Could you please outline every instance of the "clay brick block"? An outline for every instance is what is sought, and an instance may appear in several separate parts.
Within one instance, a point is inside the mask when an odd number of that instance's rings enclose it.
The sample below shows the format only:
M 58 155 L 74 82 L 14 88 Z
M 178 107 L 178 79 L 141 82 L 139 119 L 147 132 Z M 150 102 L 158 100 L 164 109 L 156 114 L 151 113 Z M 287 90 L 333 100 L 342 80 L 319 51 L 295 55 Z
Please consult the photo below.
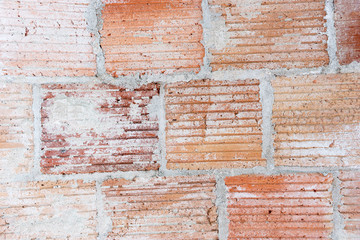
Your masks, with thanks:
M 276 165 L 289 166 L 355 166 L 360 164 L 359 154 L 360 152 L 360 130 L 359 126 L 360 118 L 360 97 L 359 93 L 360 79 L 360 74 L 330 74 L 328 75 L 316 75 L 289 77 L 278 77 L 273 82 L 275 102 L 273 108 L 273 121 L 276 133 L 274 137 L 275 153 L 274 157 Z
M 280 68 L 294 68 L 319 67 L 328 64 L 329 60 L 327 52 L 327 40 L 325 22 L 325 0 L 306 0 L 302 1 L 296 0 L 283 1 L 273 0 L 209 0 L 210 9 L 215 18 L 212 25 L 213 32 L 210 32 L 209 38 L 211 58 L 211 66 L 213 70 L 224 70 L 230 68 L 252 69 L 267 68 L 273 69 Z
M 324 176 L 320 174 L 298 174 L 296 175 L 262 176 L 260 175 L 245 175 L 225 178 L 225 182 L 228 190 L 227 196 L 228 202 L 227 209 L 230 222 L 229 227 L 229 239 L 330 239 L 330 235 L 333 227 L 332 220 L 331 190 L 332 176 Z
M 168 177 L 148 179 L 137 178 L 133 180 L 128 180 L 118 179 L 105 181 L 102 186 L 102 190 L 105 195 L 105 210 L 112 221 L 112 231 L 108 234 L 108 239 L 134 240 L 141 239 L 172 239 L 176 240 L 189 239 L 217 239 L 217 220 L 216 208 L 214 204 L 215 198 L 215 178 L 207 176 L 183 176 L 179 177 Z
M 345 171 L 340 173 L 339 179 L 341 180 L 341 193 L 342 197 L 341 200 L 341 204 L 339 207 L 340 212 L 344 220 L 344 227 L 345 235 L 342 235 L 343 239 L 360 239 L 360 171 Z
M 9 180 L 9 178 L 16 176 L 16 174 L 28 173 L 33 164 L 33 124 L 32 101 L 32 87 L 27 84 L 12 84 L 0 83 L 0 180 Z
M 200 42 L 202 38 L 202 28 L 200 24 L 202 17 L 201 0 L 184 0 L 178 1 L 164 0 L 160 1 L 146 0 L 103 0 L 105 6 L 102 11 L 103 23 L 103 28 L 101 32 L 101 46 L 105 53 L 105 66 L 108 72 L 115 77 L 122 75 L 126 75 L 138 73 L 169 73 L 189 71 L 198 72 L 203 61 L 204 53 L 204 48 Z
M 193 169 L 237 168 L 263 166 L 267 163 L 262 158 L 262 134 L 261 130 L 262 110 L 259 94 L 259 80 L 249 79 L 248 80 L 226 81 L 199 80 L 186 83 L 176 83 L 166 85 L 165 93 L 167 126 L 166 124 L 167 167 L 171 169 Z
M 79 180 L 77 181 L 61 181 L 51 182 L 47 181 L 20 183 L 8 183 L 0 185 L 0 239 L 22 240 L 28 239 L 96 239 L 96 205 L 95 182 L 87 183 Z
M 360 2 L 357 0 L 335 0 L 335 22 L 337 42 L 337 55 L 339 59 L 340 64 L 348 64 L 354 61 L 360 61 Z
M 96 68 L 95 56 L 91 44 L 92 40 L 92 35 L 87 29 L 87 25 L 85 17 L 89 4 L 89 0 L 66 1 L 64 0 L 39 0 L 35 1 L 21 0 L 16 1 L 10 0 L 4 0 L 0 2 L 0 69 L 0 75 L 52 76 L 95 76 Z
M 151 112 L 151 108 L 156 108 L 159 91 L 159 85 L 155 84 L 146 85 L 134 90 L 129 90 L 113 85 L 99 85 L 77 84 L 59 85 L 55 84 L 43 86 L 42 95 L 44 100 L 42 104 L 42 156 L 41 163 L 42 173 L 57 174 L 126 171 L 154 170 L 159 168 L 157 151 L 158 147 L 158 123 L 156 113 Z

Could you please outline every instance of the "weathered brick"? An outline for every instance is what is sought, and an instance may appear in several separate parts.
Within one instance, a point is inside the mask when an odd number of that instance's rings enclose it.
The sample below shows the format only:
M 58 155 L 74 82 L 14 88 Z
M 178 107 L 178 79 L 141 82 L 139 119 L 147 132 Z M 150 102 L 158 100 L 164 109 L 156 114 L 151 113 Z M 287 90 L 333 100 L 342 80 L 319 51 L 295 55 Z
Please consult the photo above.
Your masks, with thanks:
M 77 181 L 61 181 L 51 182 L 47 181 L 20 183 L 8 183 L 0 185 L 0 239 L 13 239 L 11 240 L 35 239 L 96 239 L 96 205 L 95 182 L 87 183 L 79 180 Z
M 358 61 L 359 63 L 360 57 L 360 2 L 357 0 L 335 0 L 335 22 L 337 42 L 337 53 L 339 60 L 340 64 L 348 64 L 354 61 Z
M 33 164 L 33 124 L 32 101 L 32 89 L 30 85 L 24 84 L 12 84 L 0 83 L 0 180 L 5 180 L 15 176 L 18 174 L 28 173 Z
M 149 0 L 131 0 L 127 1 L 117 0 L 104 0 L 105 6 L 102 11 L 103 23 L 103 28 L 101 32 L 101 45 L 105 53 L 105 66 L 108 72 L 115 77 L 121 75 L 125 75 L 139 73 L 168 73 L 190 71 L 199 72 L 204 54 L 204 48 L 200 42 L 202 38 L 202 28 L 200 24 L 202 17 L 201 0 L 184 0 L 175 2 L 170 0 L 157 1 Z
M 341 200 L 341 204 L 339 207 L 340 212 L 344 220 L 344 230 L 346 235 L 342 235 L 343 239 L 360 239 L 360 171 L 342 171 L 339 177 L 341 181 L 341 193 L 342 197 Z
M 3 0 L 0 3 L 1 12 L 0 10 L 0 75 L 52 76 L 90 76 L 95 75 L 96 66 L 95 57 L 91 44 L 92 38 L 91 34 L 87 29 L 85 17 L 89 4 L 88 0 L 73 1 L 53 0 L 40 0 L 36 1 L 20 0 L 16 1 L 8 0 Z
M 132 180 L 115 179 L 105 181 L 102 186 L 102 190 L 105 194 L 105 209 L 112 222 L 112 231 L 108 234 L 109 239 L 217 239 L 217 221 L 216 208 L 214 204 L 215 198 L 215 178 L 208 176 L 183 176 L 179 177 L 167 177 L 147 179 L 139 178 Z
M 210 36 L 211 67 L 215 70 L 223 70 L 229 68 L 256 69 L 263 68 L 293 68 L 316 67 L 322 66 L 328 64 L 329 60 L 327 52 L 327 39 L 324 15 L 325 16 L 325 0 L 303 0 L 305 1 L 293 0 L 286 1 L 278 0 L 240 0 L 236 1 L 228 0 L 210 0 L 209 3 L 211 12 L 216 16 L 212 27 L 214 32 Z
M 259 175 L 245 175 L 225 178 L 225 182 L 228 190 L 227 196 L 228 202 L 227 208 L 229 213 L 228 217 L 230 221 L 229 228 L 229 239 L 253 239 L 255 238 L 264 239 L 329 239 L 332 231 L 332 212 L 331 191 L 332 175 L 324 176 L 320 174 L 294 174 L 292 175 L 265 176 Z
M 183 83 L 168 84 L 165 91 L 166 111 L 166 139 L 168 168 L 193 169 L 230 168 L 244 167 L 265 166 L 265 160 L 261 158 L 262 152 L 261 146 L 262 140 L 261 123 L 262 117 L 259 93 L 259 80 L 249 79 L 250 80 L 224 81 L 200 80 Z
M 358 92 L 360 84 L 360 74 L 330 74 L 328 75 L 313 75 L 289 77 L 278 77 L 273 82 L 275 102 L 273 108 L 273 121 L 276 133 L 274 137 L 275 153 L 274 157 L 276 165 L 297 166 L 355 166 L 360 164 L 359 156 L 360 150 L 360 130 L 359 126 L 360 118 L 360 96 Z
M 159 92 L 159 85 L 155 84 L 146 85 L 134 90 L 129 90 L 113 85 L 102 84 L 98 85 L 77 84 L 59 85 L 55 84 L 43 86 L 42 93 L 43 100 L 41 113 L 42 117 L 42 154 L 41 165 L 43 173 L 80 173 L 126 171 L 147 170 L 154 170 L 159 168 L 157 151 L 158 145 L 158 126 L 157 115 L 150 111 L 150 108 L 155 107 Z

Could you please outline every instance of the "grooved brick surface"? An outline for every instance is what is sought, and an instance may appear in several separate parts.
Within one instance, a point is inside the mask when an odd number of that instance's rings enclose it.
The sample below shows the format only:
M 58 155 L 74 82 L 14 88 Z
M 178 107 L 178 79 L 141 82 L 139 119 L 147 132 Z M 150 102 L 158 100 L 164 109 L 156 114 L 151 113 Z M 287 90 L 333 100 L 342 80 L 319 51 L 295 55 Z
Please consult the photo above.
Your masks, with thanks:
M 42 118 L 42 150 L 41 167 L 43 173 L 80 173 L 101 172 L 154 170 L 159 168 L 157 151 L 158 145 L 158 125 L 156 113 L 150 112 L 151 108 L 156 108 L 159 91 L 159 85 L 155 84 L 146 85 L 132 91 L 113 85 L 104 84 L 100 85 L 74 84 L 62 85 L 43 85 L 42 95 L 43 99 L 41 114 Z
M 0 239 L 22 240 L 25 239 L 84 239 L 96 239 L 96 209 L 95 182 L 87 183 L 79 180 L 77 181 L 61 181 L 51 182 L 47 181 L 20 183 L 8 183 L 0 185 Z
M 359 126 L 360 118 L 360 97 L 359 93 L 360 79 L 360 74 L 331 74 L 329 75 L 314 75 L 290 77 L 279 77 L 272 81 L 275 101 L 273 108 L 273 121 L 276 133 L 274 139 L 275 152 L 274 159 L 276 165 L 297 166 L 354 166 L 360 163 L 359 157 L 360 149 L 360 130 Z
M 229 226 L 229 239 L 326 239 L 330 239 L 330 235 L 332 231 L 332 219 L 331 190 L 332 177 L 319 174 L 298 174 L 296 175 L 282 175 L 276 176 L 246 175 L 225 178 L 225 183 L 227 187 L 228 209 L 230 223 Z
M 105 52 L 105 66 L 108 72 L 115 77 L 121 75 L 125 75 L 139 73 L 169 73 L 189 71 L 199 72 L 204 56 L 204 49 L 200 41 L 202 38 L 202 28 L 200 24 L 202 17 L 201 0 L 184 0 L 178 1 L 164 0 L 160 1 L 152 0 L 130 0 L 126 1 L 118 0 L 103 0 L 105 6 L 102 11 L 103 25 L 103 29 L 101 32 L 101 44 L 102 48 Z
M 350 171 L 346 172 L 346 171 L 340 173 L 339 179 L 341 180 L 341 194 L 342 196 L 341 201 L 341 205 L 339 208 L 341 214 L 344 220 L 344 226 L 345 234 L 342 239 L 360 239 L 360 171 Z
M 20 0 L 16 1 L 10 0 L 4 0 L 0 2 L 0 75 L 52 76 L 91 76 L 95 74 L 96 67 L 95 60 L 95 56 L 91 45 L 92 37 L 90 33 L 86 28 L 86 22 L 85 17 L 90 0 L 79 0 L 75 1 L 63 0 L 40 0 L 36 1 Z
M 244 167 L 265 166 L 265 161 L 262 157 L 262 134 L 261 130 L 262 112 L 259 94 L 259 80 L 249 79 L 248 80 L 228 81 L 199 80 L 186 83 L 167 84 L 165 92 L 166 112 L 167 125 L 166 136 L 167 167 L 171 169 L 203 169 Z
M 337 52 L 340 64 L 348 64 L 354 61 L 360 61 L 360 1 L 356 0 L 335 0 L 335 21 L 337 44 Z
M 134 180 L 108 180 L 103 183 L 102 190 L 105 195 L 105 210 L 111 218 L 113 227 L 107 239 L 158 239 L 217 239 L 217 221 L 216 208 L 214 204 L 215 198 L 215 179 L 208 176 L 183 176 L 181 177 L 167 177 L 148 179 L 137 178 Z
M 0 83 L 0 180 L 5 180 L 22 173 L 28 173 L 33 164 L 33 124 L 32 101 L 32 87 L 27 84 L 14 84 Z
M 213 26 L 214 30 L 210 37 L 214 39 L 209 41 L 214 45 L 210 47 L 211 59 L 211 67 L 215 70 L 223 70 L 229 68 L 255 69 L 264 68 L 293 68 L 316 67 L 327 65 L 329 61 L 328 55 L 326 50 L 327 46 L 326 42 L 327 40 L 325 22 L 325 0 L 290 0 L 286 1 L 282 0 L 240 0 L 236 1 L 228 0 L 210 0 L 209 3 L 213 15 L 217 15 L 217 20 L 213 20 L 217 25 Z

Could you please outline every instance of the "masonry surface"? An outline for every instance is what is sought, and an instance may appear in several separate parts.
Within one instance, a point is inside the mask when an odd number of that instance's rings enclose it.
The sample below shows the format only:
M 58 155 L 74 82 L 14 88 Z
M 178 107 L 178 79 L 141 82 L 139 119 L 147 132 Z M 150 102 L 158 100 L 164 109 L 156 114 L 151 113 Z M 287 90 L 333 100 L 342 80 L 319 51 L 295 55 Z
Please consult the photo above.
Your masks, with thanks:
M 113 0 L 0 0 L 0 240 L 65 239 L 299 239 L 360 239 L 360 81 L 359 16 L 360 1 L 356 0 Z

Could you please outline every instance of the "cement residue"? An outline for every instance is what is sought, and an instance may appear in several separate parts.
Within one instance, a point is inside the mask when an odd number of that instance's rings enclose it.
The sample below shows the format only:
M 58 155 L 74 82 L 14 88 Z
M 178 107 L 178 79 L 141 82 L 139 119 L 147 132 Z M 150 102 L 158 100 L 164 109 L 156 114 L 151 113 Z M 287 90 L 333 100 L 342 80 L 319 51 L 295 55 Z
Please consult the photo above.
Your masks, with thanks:
M 224 179 L 224 176 L 218 175 L 216 177 L 216 191 L 215 189 L 216 197 L 216 202 L 215 202 L 217 209 L 218 219 L 217 217 L 218 222 L 219 236 L 219 240 L 225 240 L 228 238 L 229 230 L 229 226 L 230 220 L 226 217 L 228 216 L 227 209 L 227 191 Z
M 112 221 L 110 216 L 108 216 L 104 210 L 104 195 L 101 190 L 101 183 L 97 182 L 96 185 L 96 197 L 97 217 L 97 227 L 96 229 L 98 233 L 98 240 L 103 240 L 107 238 L 109 232 L 111 232 L 112 228 Z

